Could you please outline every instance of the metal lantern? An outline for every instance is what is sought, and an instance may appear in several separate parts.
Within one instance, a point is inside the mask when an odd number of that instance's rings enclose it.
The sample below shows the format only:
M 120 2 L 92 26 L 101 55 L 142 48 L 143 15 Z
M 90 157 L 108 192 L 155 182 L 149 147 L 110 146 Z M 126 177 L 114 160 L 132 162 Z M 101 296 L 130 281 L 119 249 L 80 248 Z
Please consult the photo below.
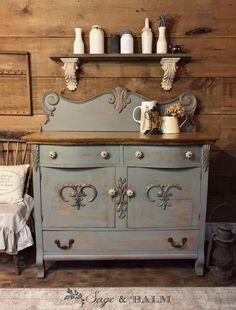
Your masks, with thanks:
M 236 262 L 234 257 L 235 249 L 234 251 L 235 243 L 234 236 L 231 229 L 231 225 L 226 223 L 221 223 L 217 225 L 216 233 L 215 231 L 211 236 L 208 248 L 207 257 L 206 263 L 211 272 L 215 277 L 217 282 L 220 284 L 227 284 L 231 283 L 233 279 L 234 267 Z

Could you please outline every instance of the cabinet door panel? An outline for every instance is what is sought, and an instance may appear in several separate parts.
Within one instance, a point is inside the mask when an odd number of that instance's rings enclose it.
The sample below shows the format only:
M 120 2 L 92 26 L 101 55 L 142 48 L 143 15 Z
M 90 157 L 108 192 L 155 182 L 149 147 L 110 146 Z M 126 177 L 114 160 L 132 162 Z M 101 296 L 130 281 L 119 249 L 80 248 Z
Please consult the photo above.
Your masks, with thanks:
M 129 199 L 128 208 L 128 223 L 129 227 L 178 227 L 197 227 L 198 223 L 200 188 L 200 168 L 182 169 L 168 169 L 128 168 L 128 177 L 129 183 L 128 187 L 133 189 L 135 193 L 135 196 Z
M 41 168 L 42 182 L 42 202 L 43 224 L 44 227 L 114 227 L 114 204 L 108 194 L 109 188 L 114 187 L 115 181 L 115 169 L 113 168 L 70 169 L 48 168 Z

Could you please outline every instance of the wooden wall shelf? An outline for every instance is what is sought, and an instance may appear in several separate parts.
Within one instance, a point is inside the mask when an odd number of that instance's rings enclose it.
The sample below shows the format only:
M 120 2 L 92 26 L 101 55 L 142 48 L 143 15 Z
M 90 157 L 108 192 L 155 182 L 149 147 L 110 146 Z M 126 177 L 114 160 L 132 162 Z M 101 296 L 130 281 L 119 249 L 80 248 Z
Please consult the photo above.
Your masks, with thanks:
M 163 79 L 162 80 L 161 85 L 164 90 L 169 90 L 172 88 L 173 82 L 177 68 L 177 64 L 179 61 L 186 62 L 191 59 L 191 54 L 180 53 L 178 54 L 173 54 L 167 53 L 169 54 L 89 54 L 55 55 L 51 55 L 50 58 L 54 61 L 58 62 L 59 61 L 63 62 L 63 68 L 65 72 L 65 77 L 67 88 L 70 90 L 75 90 L 77 87 L 76 71 L 79 69 L 78 65 L 86 62 L 99 61 L 117 61 L 121 62 L 128 61 L 134 61 L 138 62 L 147 61 L 160 61 L 161 66 L 164 71 Z

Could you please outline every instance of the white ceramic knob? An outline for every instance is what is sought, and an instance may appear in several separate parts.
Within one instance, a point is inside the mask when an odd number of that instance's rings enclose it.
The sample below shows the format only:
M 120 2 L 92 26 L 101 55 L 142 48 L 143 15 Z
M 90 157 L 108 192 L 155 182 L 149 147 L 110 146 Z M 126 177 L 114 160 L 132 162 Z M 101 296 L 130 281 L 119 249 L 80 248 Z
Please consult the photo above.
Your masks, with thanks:
M 134 195 L 134 191 L 132 189 L 128 189 L 126 193 L 128 197 L 133 197 Z
M 109 153 L 108 152 L 104 150 L 104 152 L 103 150 L 100 154 L 101 158 L 106 159 L 109 157 Z
M 135 157 L 139 159 L 142 159 L 144 157 L 144 153 L 143 152 L 138 150 L 138 151 L 135 152 Z
M 51 159 L 56 159 L 57 157 L 57 153 L 55 151 L 51 151 L 50 150 L 49 155 Z
M 192 151 L 187 151 L 185 154 L 186 158 L 191 159 L 193 155 Z
M 110 188 L 108 192 L 111 197 L 114 197 L 116 194 L 116 190 L 113 188 L 111 188 L 111 190 Z

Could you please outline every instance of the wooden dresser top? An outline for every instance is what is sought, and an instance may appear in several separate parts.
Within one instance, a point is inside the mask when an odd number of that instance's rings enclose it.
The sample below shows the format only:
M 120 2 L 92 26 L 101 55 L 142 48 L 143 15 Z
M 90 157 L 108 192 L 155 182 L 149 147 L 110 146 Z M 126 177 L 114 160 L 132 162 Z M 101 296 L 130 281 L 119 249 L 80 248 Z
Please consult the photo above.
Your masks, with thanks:
M 137 132 L 41 132 L 39 133 L 34 133 L 23 137 L 22 139 L 28 143 L 37 144 L 49 144 L 72 145 L 82 145 L 105 144 L 126 144 L 130 145 L 135 144 L 157 145 L 182 144 L 193 144 L 212 143 L 216 141 L 218 138 L 209 134 L 197 132 L 184 132 L 177 134 L 167 134 L 147 135 Z

